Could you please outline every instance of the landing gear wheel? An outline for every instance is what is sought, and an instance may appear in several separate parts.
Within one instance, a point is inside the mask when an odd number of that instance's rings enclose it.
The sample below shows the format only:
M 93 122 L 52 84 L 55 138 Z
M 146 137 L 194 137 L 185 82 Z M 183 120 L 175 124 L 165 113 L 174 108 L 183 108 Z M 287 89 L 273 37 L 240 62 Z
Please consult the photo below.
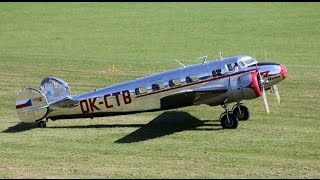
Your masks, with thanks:
M 45 128 L 46 126 L 46 122 L 44 121 L 39 121 L 38 123 L 37 121 L 37 126 L 40 128 Z
M 250 112 L 248 108 L 246 106 L 240 105 L 240 107 L 241 113 L 239 110 L 238 106 L 235 106 L 233 110 L 233 114 L 237 116 L 239 121 L 244 121 L 248 120 L 250 116 Z
M 228 113 L 228 114 L 228 118 L 226 113 L 225 113 L 224 113 L 221 118 L 220 120 L 221 122 L 221 126 L 224 128 L 229 129 L 233 129 L 237 128 L 238 124 L 238 120 L 237 116 L 233 115 L 235 114 Z

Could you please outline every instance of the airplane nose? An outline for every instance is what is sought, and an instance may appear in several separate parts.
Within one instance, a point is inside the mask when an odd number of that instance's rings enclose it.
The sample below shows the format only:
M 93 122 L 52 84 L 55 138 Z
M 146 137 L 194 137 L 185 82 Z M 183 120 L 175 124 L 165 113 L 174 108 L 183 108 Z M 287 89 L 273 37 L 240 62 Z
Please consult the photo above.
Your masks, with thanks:
M 287 69 L 284 65 L 280 65 L 281 69 L 280 73 L 282 76 L 284 80 L 287 76 Z

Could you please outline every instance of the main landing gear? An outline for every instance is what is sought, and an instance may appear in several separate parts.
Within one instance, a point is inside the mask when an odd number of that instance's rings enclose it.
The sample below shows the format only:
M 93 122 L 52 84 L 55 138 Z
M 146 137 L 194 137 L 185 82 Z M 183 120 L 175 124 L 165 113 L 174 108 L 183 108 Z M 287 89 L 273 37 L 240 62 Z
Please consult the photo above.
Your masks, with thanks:
M 240 120 L 248 120 L 250 116 L 250 113 L 248 108 L 241 103 L 239 102 L 234 106 L 232 111 L 229 111 L 228 102 L 227 104 L 228 99 L 226 98 L 221 106 L 225 109 L 225 112 L 221 114 L 220 118 L 221 126 L 224 128 L 229 129 L 233 129 L 237 128 L 239 119 Z
M 244 121 L 248 120 L 250 116 L 250 112 L 248 108 L 241 103 L 237 102 L 237 103 L 233 108 L 233 114 L 237 116 L 239 120 L 240 121 Z

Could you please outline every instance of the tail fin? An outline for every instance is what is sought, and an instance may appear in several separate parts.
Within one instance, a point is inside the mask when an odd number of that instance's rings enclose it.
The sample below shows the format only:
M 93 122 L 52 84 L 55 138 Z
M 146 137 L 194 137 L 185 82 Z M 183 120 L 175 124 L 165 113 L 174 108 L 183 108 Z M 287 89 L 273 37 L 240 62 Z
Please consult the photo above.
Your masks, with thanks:
M 54 77 L 45 77 L 41 83 L 40 90 L 28 87 L 18 91 L 16 99 L 16 107 L 18 114 L 19 118 L 24 122 L 34 122 L 40 120 L 44 118 L 48 115 L 49 109 L 49 105 L 52 104 L 58 103 L 63 100 L 69 100 L 68 96 L 72 94 L 71 93 L 69 87 L 67 83 L 61 79 Z
M 27 87 L 17 92 L 16 101 L 16 108 L 19 118 L 24 122 L 34 122 L 41 119 L 45 118 L 48 112 L 48 104 L 47 99 L 41 91 L 33 88 Z

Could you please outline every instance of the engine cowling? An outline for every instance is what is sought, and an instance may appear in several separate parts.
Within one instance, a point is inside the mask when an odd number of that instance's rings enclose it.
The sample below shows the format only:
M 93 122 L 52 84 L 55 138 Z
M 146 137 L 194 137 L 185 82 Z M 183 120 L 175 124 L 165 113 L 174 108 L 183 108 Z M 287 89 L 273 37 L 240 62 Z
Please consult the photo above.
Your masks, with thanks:
M 241 75 L 235 79 L 234 80 L 230 79 L 229 88 L 229 101 L 240 101 L 244 99 L 249 100 L 249 99 L 253 99 L 261 96 L 262 94 L 262 90 L 261 85 L 259 79 L 259 75 L 255 72 L 252 72 L 248 73 Z

